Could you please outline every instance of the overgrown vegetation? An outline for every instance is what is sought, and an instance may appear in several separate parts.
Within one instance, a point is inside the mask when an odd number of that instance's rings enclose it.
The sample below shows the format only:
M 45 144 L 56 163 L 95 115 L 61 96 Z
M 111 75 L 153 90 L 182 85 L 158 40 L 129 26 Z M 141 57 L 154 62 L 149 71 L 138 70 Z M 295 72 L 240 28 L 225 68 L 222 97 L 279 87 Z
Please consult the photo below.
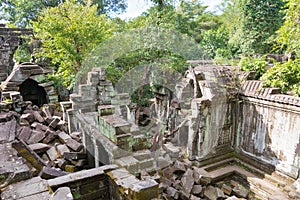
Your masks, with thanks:
M 239 61 L 239 65 L 242 70 L 257 72 L 254 78 L 264 80 L 266 86 L 281 87 L 284 92 L 292 90 L 299 95 L 297 70 L 299 69 L 300 47 L 299 43 L 300 33 L 299 21 L 300 17 L 300 0 L 267 0 L 263 1 L 247 0 L 223 0 L 220 6 L 222 12 L 218 14 L 207 11 L 207 7 L 202 4 L 200 0 L 168 0 L 164 1 L 152 0 L 153 6 L 138 17 L 125 21 L 111 14 L 123 12 L 128 1 L 122 0 L 105 1 L 101 0 L 65 0 L 37 1 L 8 0 L 0 2 L 0 8 L 3 10 L 0 15 L 12 25 L 22 27 L 33 27 L 37 37 L 42 43 L 42 48 L 35 52 L 35 57 L 52 67 L 54 72 L 51 78 L 55 80 L 57 84 L 64 84 L 71 88 L 76 79 L 76 74 L 82 67 L 82 62 L 95 47 L 118 33 L 149 26 L 163 28 L 181 33 L 190 36 L 205 53 L 205 59 L 214 59 L 217 64 L 235 64 Z M 156 62 L 181 72 L 185 70 L 184 59 L 173 52 L 163 50 L 142 48 L 128 53 L 117 58 L 107 68 L 109 78 L 115 83 L 122 75 L 135 66 L 147 63 Z M 263 56 L 258 59 L 255 55 L 260 54 L 266 55 L 272 53 L 279 53 L 291 55 L 295 58 L 285 63 L 277 63 L 266 72 L 267 63 Z M 19 49 L 16 56 L 20 62 L 28 60 L 28 54 L 24 54 L 26 47 L 25 43 Z M 253 55 L 249 57 L 244 57 L 240 55 Z
M 292 91 L 296 94 L 300 96 L 300 59 L 292 60 L 291 59 L 286 62 L 282 63 L 278 62 L 264 74 L 261 78 L 264 82 L 265 86 L 281 88 L 283 92 Z

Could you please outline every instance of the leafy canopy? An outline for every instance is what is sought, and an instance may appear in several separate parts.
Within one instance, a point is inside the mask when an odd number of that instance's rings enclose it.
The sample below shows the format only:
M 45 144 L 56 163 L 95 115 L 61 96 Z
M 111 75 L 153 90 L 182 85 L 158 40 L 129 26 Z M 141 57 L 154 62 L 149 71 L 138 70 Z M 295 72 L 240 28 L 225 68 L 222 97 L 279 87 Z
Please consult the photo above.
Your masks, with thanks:
M 97 15 L 97 6 L 89 4 L 79 4 L 73 1 L 68 0 L 56 7 L 46 9 L 42 11 L 37 22 L 33 22 L 33 27 L 37 38 L 41 40 L 42 44 L 42 48 L 34 55 L 40 59 L 48 59 L 55 71 L 55 76 L 58 80 L 62 80 L 65 85 L 70 85 L 75 81 L 74 78 L 76 74 L 80 69 L 82 61 L 88 54 L 92 50 L 100 43 L 111 36 L 114 30 L 114 24 L 112 20 L 103 15 Z
M 284 63 L 277 63 L 264 74 L 261 78 L 264 82 L 265 87 L 266 86 L 273 87 L 277 87 L 282 89 L 282 92 L 293 91 L 298 95 L 300 95 L 300 59 L 291 60 L 293 59 L 291 59 Z
M 234 33 L 230 41 L 234 46 L 238 46 L 241 50 L 242 53 L 250 54 L 254 53 L 258 53 L 263 54 L 271 52 L 272 48 L 274 44 L 274 40 L 275 32 L 279 29 L 282 24 L 284 14 L 280 11 L 283 9 L 284 3 L 282 0 L 266 0 L 262 1 L 252 0 L 240 0 L 236 6 L 239 7 L 235 9 L 238 13 L 238 20 L 234 22 L 238 24 L 233 27 Z
M 3 12 L 0 12 L 0 17 L 10 23 L 16 26 L 21 27 L 27 27 L 27 26 L 31 27 L 31 20 L 37 20 L 38 15 L 44 8 L 55 7 L 67 0 L 8 0 L 2 0 L 0 3 L 0 10 Z M 81 4 L 90 4 L 97 5 L 97 14 L 108 14 L 124 12 L 127 6 L 126 0 L 74 0 L 74 2 Z
M 295 53 L 298 58 L 300 58 L 300 44 L 299 40 L 300 36 L 300 0 L 290 0 L 288 1 L 287 2 L 287 9 L 285 10 L 285 14 L 283 26 L 278 30 L 279 37 L 277 39 L 278 44 L 280 45 L 282 49 L 286 49 L 287 53 Z

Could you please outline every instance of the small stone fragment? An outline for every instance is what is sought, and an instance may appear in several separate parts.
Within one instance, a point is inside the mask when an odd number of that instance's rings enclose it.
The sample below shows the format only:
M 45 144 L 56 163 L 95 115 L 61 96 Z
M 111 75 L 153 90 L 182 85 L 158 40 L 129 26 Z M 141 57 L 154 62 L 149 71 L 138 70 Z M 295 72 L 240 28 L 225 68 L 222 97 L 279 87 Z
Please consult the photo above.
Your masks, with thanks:
M 247 197 L 249 193 L 249 191 L 241 185 L 239 184 L 235 186 L 232 191 L 233 191 L 233 195 L 234 194 L 238 197 L 244 198 L 248 198 Z
M 61 176 L 68 174 L 56 168 L 52 168 L 44 166 L 41 171 L 40 170 L 39 176 L 44 179 L 49 179 Z
M 232 188 L 229 186 L 225 184 L 223 184 L 221 189 L 225 194 L 230 196 L 232 191 Z
M 51 147 L 48 151 L 47 149 L 47 154 L 51 161 L 53 161 L 57 159 L 58 157 L 58 155 L 55 147 Z
M 201 194 L 202 190 L 203 189 L 201 185 L 194 185 L 192 190 L 192 194 L 198 195 Z
M 40 143 L 35 143 L 37 144 L 33 144 L 29 145 L 29 149 L 30 147 L 34 152 L 38 153 L 42 153 L 45 152 L 50 148 L 52 147 L 46 144 Z
M 56 146 L 57 152 L 59 157 L 61 157 L 65 154 L 63 153 L 67 153 L 70 152 L 69 148 L 64 144 L 60 144 Z
M 176 189 L 172 187 L 168 187 L 167 190 L 167 194 L 174 199 L 178 199 L 179 198 L 179 194 L 177 190 Z
M 28 144 L 34 144 L 39 142 L 43 140 L 45 136 L 45 133 L 43 131 L 39 131 L 33 130 L 31 135 L 29 139 L 27 141 Z
M 190 194 L 192 189 L 193 189 L 194 182 L 193 171 L 194 170 L 189 169 L 188 168 L 186 172 L 183 176 L 181 180 L 183 185 L 183 190 L 186 194 Z
M 69 187 L 61 187 L 57 189 L 51 196 L 49 200 L 72 200 L 74 199 L 70 189 Z

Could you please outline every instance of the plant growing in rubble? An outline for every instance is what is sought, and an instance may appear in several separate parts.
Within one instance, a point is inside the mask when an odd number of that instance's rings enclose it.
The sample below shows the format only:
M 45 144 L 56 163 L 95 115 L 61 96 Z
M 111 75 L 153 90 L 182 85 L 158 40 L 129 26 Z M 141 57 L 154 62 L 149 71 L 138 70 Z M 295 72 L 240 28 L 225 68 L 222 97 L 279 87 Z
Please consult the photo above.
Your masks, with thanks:
M 70 87 L 75 80 L 75 74 L 79 71 L 83 60 L 91 50 L 92 50 L 100 43 L 112 35 L 114 30 L 114 22 L 104 15 L 97 15 L 97 6 L 89 4 L 89 0 L 86 4 L 79 4 L 73 1 L 65 1 L 65 2 L 56 7 L 44 9 L 36 22 L 33 22 L 34 31 L 36 32 L 36 37 L 40 39 L 42 43 L 42 47 L 39 52 L 35 52 L 35 57 L 42 59 L 49 59 L 54 70 L 54 79 L 63 80 L 63 84 Z

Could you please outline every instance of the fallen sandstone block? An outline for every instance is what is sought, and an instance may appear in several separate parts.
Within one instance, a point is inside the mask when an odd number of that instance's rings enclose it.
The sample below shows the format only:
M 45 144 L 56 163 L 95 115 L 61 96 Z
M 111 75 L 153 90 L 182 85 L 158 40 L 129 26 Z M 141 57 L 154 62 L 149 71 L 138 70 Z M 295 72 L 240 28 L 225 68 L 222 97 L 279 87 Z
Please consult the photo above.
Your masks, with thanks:
M 34 167 L 39 171 L 45 166 L 47 166 L 47 164 L 31 149 L 29 147 L 24 141 L 20 140 L 21 141 L 16 141 L 12 143 L 12 147 L 17 150 L 18 153 L 25 159 Z

